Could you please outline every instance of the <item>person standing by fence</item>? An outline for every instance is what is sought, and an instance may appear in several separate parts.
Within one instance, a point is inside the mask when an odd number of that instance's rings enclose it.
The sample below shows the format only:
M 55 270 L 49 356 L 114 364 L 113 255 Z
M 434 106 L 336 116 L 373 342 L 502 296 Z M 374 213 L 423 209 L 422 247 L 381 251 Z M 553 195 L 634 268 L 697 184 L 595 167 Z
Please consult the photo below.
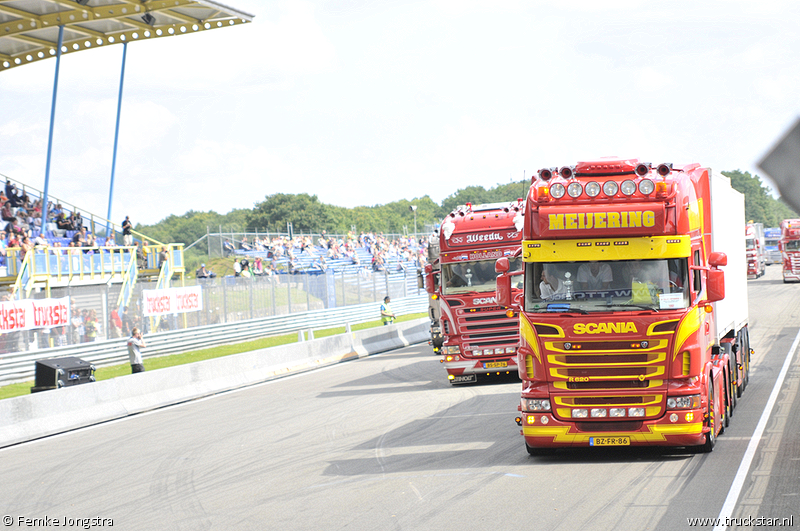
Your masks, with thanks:
M 127 215 L 122 223 L 123 245 L 129 247 L 133 245 L 132 223 Z
M 386 296 L 383 303 L 380 308 L 381 314 L 381 318 L 383 322 L 383 325 L 387 325 L 392 324 L 396 317 L 392 311 L 390 305 L 390 297 Z
M 147 347 L 138 328 L 134 327 L 132 330 L 131 335 L 128 339 L 127 344 L 132 373 L 137 373 L 145 371 L 142 358 L 141 349 Z

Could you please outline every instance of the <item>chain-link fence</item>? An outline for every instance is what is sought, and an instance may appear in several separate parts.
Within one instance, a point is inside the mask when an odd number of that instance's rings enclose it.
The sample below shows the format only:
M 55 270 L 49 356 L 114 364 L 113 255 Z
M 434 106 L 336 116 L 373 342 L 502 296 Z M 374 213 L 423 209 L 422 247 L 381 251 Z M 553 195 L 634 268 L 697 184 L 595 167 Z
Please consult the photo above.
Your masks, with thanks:
M 423 290 L 418 287 L 417 272 L 409 269 L 390 273 L 362 268 L 357 271 L 333 271 L 242 277 L 220 277 L 209 279 L 186 279 L 185 285 L 202 285 L 203 311 L 168 315 L 157 320 L 144 316 L 142 309 L 142 289 L 156 289 L 156 281 L 137 282 L 126 308 L 116 308 L 120 290 L 120 284 L 85 285 L 51 289 L 51 298 L 70 297 L 70 325 L 47 329 L 25 330 L 0 334 L 0 354 L 44 349 L 55 346 L 65 346 L 126 336 L 134 325 L 146 332 L 182 329 L 221 323 L 227 323 L 329 308 L 338 308 L 373 302 L 380 302 L 387 295 L 395 299 L 421 294 Z M 47 295 L 43 291 L 33 296 L 42 299 Z M 376 309 L 376 320 L 380 315 Z

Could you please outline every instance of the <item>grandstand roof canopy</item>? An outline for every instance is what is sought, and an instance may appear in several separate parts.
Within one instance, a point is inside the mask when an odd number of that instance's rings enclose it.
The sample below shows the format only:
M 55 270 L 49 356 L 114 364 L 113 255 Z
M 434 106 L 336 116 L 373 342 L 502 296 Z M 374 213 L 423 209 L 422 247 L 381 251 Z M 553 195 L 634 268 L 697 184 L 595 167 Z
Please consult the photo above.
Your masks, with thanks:
M 0 0 L 0 72 L 55 56 L 60 25 L 64 26 L 62 54 L 120 43 L 186 34 L 251 22 L 254 16 L 209 0 Z

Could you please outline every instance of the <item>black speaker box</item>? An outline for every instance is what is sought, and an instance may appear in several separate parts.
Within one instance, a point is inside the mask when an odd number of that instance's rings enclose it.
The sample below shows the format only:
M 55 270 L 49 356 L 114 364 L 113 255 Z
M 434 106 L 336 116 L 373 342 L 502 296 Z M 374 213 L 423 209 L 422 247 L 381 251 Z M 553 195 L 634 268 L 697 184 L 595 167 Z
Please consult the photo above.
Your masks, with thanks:
M 35 366 L 35 385 L 31 390 L 32 393 L 45 390 L 78 385 L 95 381 L 93 374 L 96 369 L 95 366 L 77 357 L 66 357 L 62 358 L 57 358 L 37 360 Z

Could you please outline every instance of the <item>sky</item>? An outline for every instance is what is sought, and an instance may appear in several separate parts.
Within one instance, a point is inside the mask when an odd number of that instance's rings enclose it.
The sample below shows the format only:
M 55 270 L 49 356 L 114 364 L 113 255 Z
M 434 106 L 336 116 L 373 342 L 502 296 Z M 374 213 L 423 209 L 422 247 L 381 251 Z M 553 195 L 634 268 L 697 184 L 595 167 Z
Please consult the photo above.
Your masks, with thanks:
M 745 170 L 770 183 L 756 165 L 800 115 L 800 3 L 792 1 L 530 1 L 479 2 L 468 0 L 223 0 L 225 4 L 255 16 L 252 23 L 189 35 L 131 43 L 128 49 L 111 219 L 147 224 L 190 211 L 248 209 L 275 193 L 315 193 L 321 202 L 346 207 L 381 204 L 428 195 L 437 204 L 458 189 L 477 184 L 486 188 L 532 176 L 539 168 L 568 165 L 605 156 L 634 157 L 646 162 L 700 163 L 717 171 Z M 61 63 L 50 176 L 49 194 L 103 217 L 107 213 L 122 49 L 116 45 L 65 55 Z M 44 184 L 55 60 L 46 60 L 0 72 L 0 173 L 41 191 Z

